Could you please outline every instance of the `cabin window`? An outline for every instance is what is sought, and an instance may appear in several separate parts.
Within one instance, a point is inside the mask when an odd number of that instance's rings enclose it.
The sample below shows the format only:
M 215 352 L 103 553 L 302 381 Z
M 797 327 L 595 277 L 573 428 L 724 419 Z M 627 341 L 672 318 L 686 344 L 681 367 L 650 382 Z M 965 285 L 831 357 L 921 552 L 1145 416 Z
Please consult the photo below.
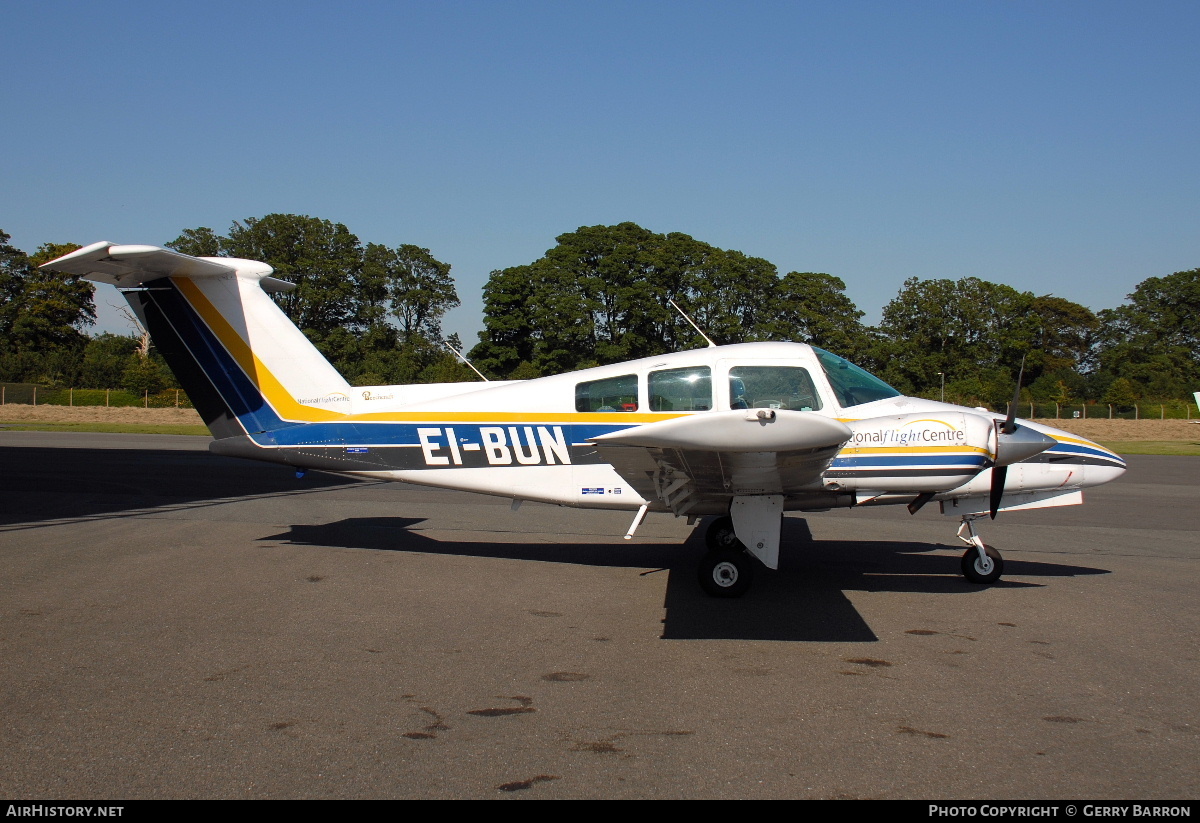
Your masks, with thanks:
M 651 411 L 704 411 L 712 408 L 712 390 L 710 369 L 706 367 L 692 367 L 651 372 L 649 376 L 649 401 Z
M 762 408 L 813 411 L 821 409 L 821 401 L 807 369 L 796 367 L 766 366 L 738 366 L 730 370 L 730 409 Z
M 636 375 L 623 375 L 616 377 L 579 383 L 576 387 L 575 409 L 579 412 L 603 412 L 638 411 L 638 381 Z
M 816 355 L 829 381 L 830 385 L 841 407 L 848 407 L 888 398 L 900 396 L 900 392 L 868 372 L 839 357 L 814 346 L 812 350 Z

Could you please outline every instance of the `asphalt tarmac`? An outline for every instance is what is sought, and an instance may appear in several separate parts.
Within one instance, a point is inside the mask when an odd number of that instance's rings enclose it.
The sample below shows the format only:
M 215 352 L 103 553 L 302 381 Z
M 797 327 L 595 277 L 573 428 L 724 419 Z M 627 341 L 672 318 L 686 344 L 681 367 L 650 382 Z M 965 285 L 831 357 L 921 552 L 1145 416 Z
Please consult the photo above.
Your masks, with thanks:
M 960 575 L 956 522 L 929 506 L 913 518 L 901 507 L 787 517 L 781 571 L 760 570 L 750 595 L 731 602 L 707 598 L 694 580 L 703 532 L 664 515 L 650 515 L 633 541 L 621 540 L 630 516 L 526 504 L 513 513 L 507 500 L 313 474 L 297 480 L 288 469 L 209 455 L 206 437 L 0 432 L 0 797 L 35 799 L 228 798 L 707 798 L 1190 799 L 1200 797 L 1200 492 L 1200 458 L 1133 457 L 1123 479 L 1087 493 L 1085 506 L 1008 515 L 982 526 L 984 538 L 1004 553 L 1007 575 L 994 587 L 971 586 Z

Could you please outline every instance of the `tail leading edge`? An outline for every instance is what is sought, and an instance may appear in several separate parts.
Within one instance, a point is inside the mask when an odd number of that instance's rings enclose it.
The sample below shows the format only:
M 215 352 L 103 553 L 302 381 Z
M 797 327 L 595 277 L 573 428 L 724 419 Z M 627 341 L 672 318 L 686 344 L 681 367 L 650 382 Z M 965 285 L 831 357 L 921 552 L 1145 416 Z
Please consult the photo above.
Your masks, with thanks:
M 199 258 L 152 246 L 122 246 L 101 241 L 43 265 L 43 269 L 71 273 L 119 287 L 217 440 L 285 428 L 303 423 L 339 420 L 350 412 L 349 385 L 266 294 L 295 287 L 270 276 L 272 268 L 261 262 L 230 258 Z

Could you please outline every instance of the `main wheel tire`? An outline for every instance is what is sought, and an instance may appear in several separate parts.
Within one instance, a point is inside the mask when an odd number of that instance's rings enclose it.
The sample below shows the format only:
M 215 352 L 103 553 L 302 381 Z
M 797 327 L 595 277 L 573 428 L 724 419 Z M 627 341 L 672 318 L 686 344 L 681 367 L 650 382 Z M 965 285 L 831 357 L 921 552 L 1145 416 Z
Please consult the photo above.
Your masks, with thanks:
M 982 561 L 976 548 L 972 547 L 965 552 L 961 560 L 961 569 L 964 576 L 969 582 L 984 585 L 994 583 L 1002 576 L 1004 568 L 1004 562 L 1000 553 L 994 548 L 985 544 L 985 550 L 988 560 L 987 565 Z
M 745 548 L 736 537 L 731 516 L 725 516 L 714 520 L 709 526 L 706 532 L 705 539 L 708 549 L 713 552 L 728 551 L 741 551 Z
M 754 570 L 754 559 L 743 550 L 718 550 L 707 553 L 701 560 L 698 571 L 698 579 L 701 586 L 709 596 L 724 598 L 737 598 L 746 593 L 752 582 Z

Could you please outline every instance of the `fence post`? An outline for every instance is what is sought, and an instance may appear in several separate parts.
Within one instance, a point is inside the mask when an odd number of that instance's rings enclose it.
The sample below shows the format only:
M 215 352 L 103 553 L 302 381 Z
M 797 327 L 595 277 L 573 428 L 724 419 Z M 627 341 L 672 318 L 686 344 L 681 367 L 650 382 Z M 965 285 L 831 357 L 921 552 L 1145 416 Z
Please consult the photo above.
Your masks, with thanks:
M 73 407 L 73 387 L 69 389 L 69 407 Z
M 0 405 L 5 405 L 5 391 L 6 387 L 0 386 Z
M 36 391 L 37 393 L 37 388 L 36 384 L 33 388 L 33 405 L 35 408 L 37 404 Z
M 175 389 L 175 407 L 179 409 L 179 389 Z
M 106 407 L 109 407 L 110 403 L 109 402 L 110 389 L 106 389 Z
M 1165 420 L 1165 405 L 1160 405 L 1160 418 L 1161 420 Z
M 144 389 L 144 408 L 148 408 L 148 389 Z
M 1058 402 L 1055 403 L 1056 409 L 1056 413 L 1055 420 L 1060 419 L 1060 407 Z

